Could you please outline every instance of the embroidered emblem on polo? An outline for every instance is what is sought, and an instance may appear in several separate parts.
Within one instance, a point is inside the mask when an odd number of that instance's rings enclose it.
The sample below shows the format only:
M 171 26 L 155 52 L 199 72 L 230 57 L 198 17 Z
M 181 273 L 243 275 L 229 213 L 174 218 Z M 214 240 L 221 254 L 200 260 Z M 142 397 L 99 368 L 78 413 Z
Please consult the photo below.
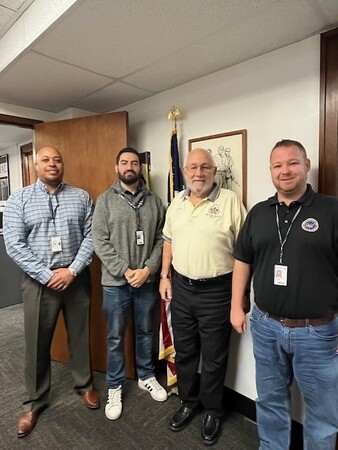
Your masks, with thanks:
M 214 205 L 210 207 L 208 211 L 208 216 L 211 218 L 219 217 L 220 213 L 220 209 L 218 205 Z
M 304 220 L 301 225 L 302 229 L 308 232 L 316 232 L 319 228 L 319 224 L 317 220 L 313 218 L 309 218 L 305 220 Z

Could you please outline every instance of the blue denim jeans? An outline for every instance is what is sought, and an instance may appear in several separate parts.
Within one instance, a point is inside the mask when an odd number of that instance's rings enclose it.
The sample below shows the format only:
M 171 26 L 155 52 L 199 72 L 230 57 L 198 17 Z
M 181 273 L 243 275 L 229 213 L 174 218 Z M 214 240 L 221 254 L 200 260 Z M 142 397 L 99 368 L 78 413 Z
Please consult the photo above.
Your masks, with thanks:
M 129 284 L 113 287 L 103 286 L 103 303 L 102 310 L 108 326 L 107 347 L 107 364 L 106 383 L 108 389 L 117 387 L 123 383 L 125 377 L 124 356 L 124 340 L 125 332 L 128 320 L 133 312 L 133 316 L 135 329 L 135 344 L 136 364 L 138 377 L 143 380 L 148 378 L 154 376 L 154 367 L 152 359 L 153 341 L 153 312 L 158 297 L 158 293 L 154 283 L 146 283 L 139 288 L 132 288 Z
M 250 319 L 256 365 L 256 382 L 258 397 L 256 401 L 257 420 L 261 450 L 288 450 L 290 443 L 291 413 L 291 401 L 290 387 L 295 377 L 305 403 L 304 436 L 304 450 L 334 450 L 338 428 L 338 318 L 325 325 L 290 328 L 269 317 L 254 306 L 252 314 Z

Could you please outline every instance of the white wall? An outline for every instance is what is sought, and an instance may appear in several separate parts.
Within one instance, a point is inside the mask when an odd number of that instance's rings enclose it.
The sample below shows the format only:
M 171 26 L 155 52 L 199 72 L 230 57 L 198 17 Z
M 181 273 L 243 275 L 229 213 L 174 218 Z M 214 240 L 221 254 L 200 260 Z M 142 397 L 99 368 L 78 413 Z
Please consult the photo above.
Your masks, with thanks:
M 319 82 L 320 40 L 318 35 L 305 40 L 175 88 L 124 108 L 129 112 L 130 136 L 129 143 L 142 151 L 151 151 L 151 172 L 152 188 L 166 202 L 166 186 L 171 128 L 171 122 L 167 120 L 167 115 L 172 106 L 178 107 L 181 112 L 178 127 L 181 155 L 181 162 L 188 149 L 188 139 L 240 129 L 248 129 L 248 208 L 271 195 L 275 192 L 270 179 L 268 164 L 270 150 L 277 141 L 283 138 L 296 139 L 303 143 L 312 162 L 311 183 L 317 188 L 319 127 Z M 253 400 L 256 396 L 251 336 L 249 332 L 243 336 L 233 335 L 230 362 L 225 384 Z M 296 419 L 301 420 L 302 410 L 299 397 L 296 393 L 294 413 Z

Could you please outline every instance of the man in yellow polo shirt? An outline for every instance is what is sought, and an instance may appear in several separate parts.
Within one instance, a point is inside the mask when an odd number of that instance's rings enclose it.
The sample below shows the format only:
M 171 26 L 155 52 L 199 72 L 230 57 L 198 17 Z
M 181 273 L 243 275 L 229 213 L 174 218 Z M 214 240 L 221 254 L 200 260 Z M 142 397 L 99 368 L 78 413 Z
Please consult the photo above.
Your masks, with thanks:
M 163 234 L 164 242 L 160 288 L 161 297 L 166 301 L 171 301 L 171 310 L 176 356 L 176 365 L 179 394 L 182 404 L 170 421 L 170 430 L 179 432 L 188 425 L 201 405 L 206 410 L 201 430 L 203 442 L 208 446 L 217 442 L 221 431 L 223 414 L 222 399 L 231 329 L 230 318 L 230 307 L 232 274 L 234 259 L 232 254 L 234 245 L 246 215 L 245 209 L 236 194 L 229 190 L 220 188 L 213 180 L 217 169 L 210 153 L 203 149 L 195 149 L 188 153 L 185 163 L 184 172 L 187 188 L 176 197 L 168 208 Z M 202 353 L 202 364 L 200 380 L 197 373 L 200 357 Z M 174 269 L 172 281 L 169 276 L 171 263 Z

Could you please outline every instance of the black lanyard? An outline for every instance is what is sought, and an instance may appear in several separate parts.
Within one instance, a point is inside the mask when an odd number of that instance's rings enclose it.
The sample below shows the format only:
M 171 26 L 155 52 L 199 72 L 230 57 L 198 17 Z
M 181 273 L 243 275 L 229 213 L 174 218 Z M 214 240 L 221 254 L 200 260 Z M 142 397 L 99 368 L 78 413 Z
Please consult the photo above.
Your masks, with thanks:
M 287 241 L 290 231 L 295 220 L 301 211 L 302 205 L 300 205 L 294 216 L 288 229 L 285 235 L 284 240 L 282 240 L 279 217 L 278 212 L 278 206 L 277 203 L 275 208 L 276 214 L 276 221 L 280 246 L 280 254 L 279 263 L 282 264 L 283 254 L 284 250 L 284 246 Z
M 137 230 L 140 230 L 140 214 L 139 209 L 143 206 L 144 202 L 144 199 L 142 199 L 136 204 L 132 203 L 128 198 L 128 197 L 122 194 L 119 194 L 121 198 L 123 198 L 132 208 L 135 211 L 136 215 L 136 220 Z

